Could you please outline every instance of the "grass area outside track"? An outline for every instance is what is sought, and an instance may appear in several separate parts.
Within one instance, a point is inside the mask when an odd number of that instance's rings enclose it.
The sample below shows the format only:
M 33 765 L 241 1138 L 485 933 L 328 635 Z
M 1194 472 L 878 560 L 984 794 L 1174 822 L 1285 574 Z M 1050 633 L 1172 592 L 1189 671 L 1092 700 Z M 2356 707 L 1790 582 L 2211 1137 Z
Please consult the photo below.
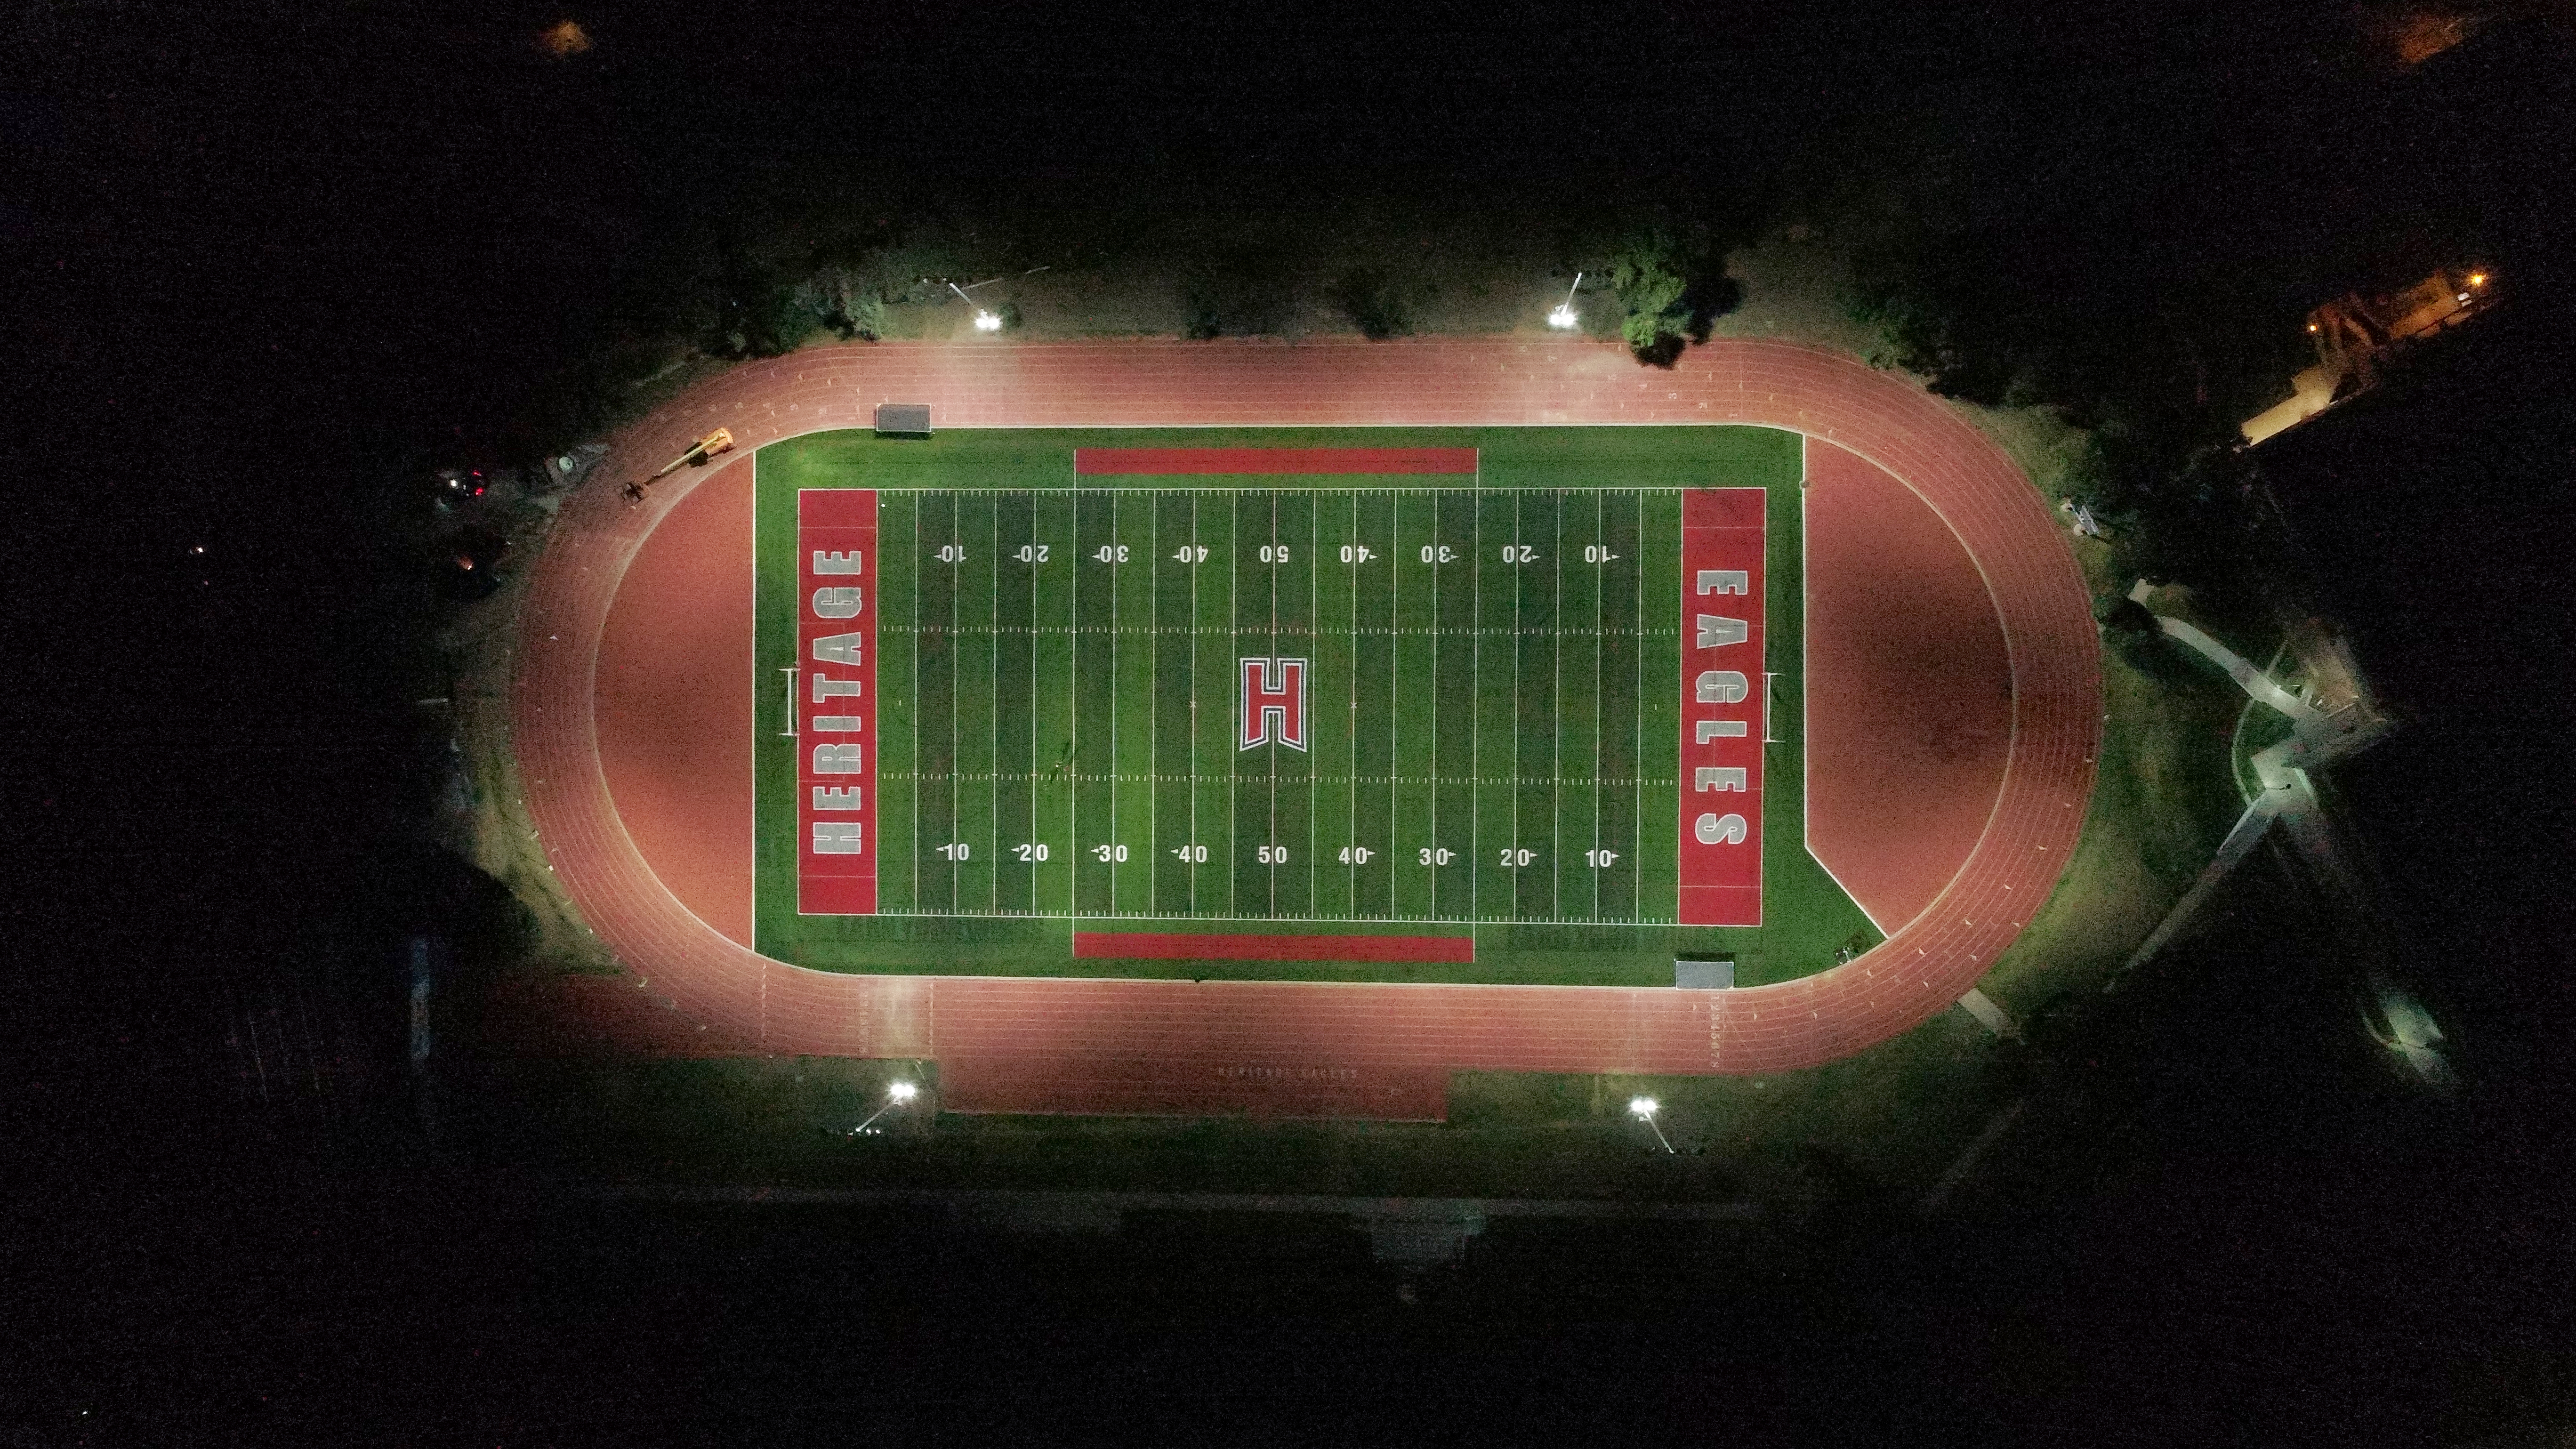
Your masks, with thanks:
M 758 454 L 758 645 L 752 671 L 759 814 L 754 942 L 766 954 L 824 970 L 1668 985 L 1676 952 L 1733 954 L 1741 985 L 1809 974 L 1876 933 L 1803 848 L 1801 439 L 1772 429 L 1680 428 L 1005 430 L 905 441 L 840 431 L 775 444 Z M 1765 799 L 1766 925 L 1755 929 L 1671 925 L 1678 807 L 1678 488 L 1763 486 L 1768 493 L 1768 667 L 1776 672 Z M 796 492 L 814 487 L 878 490 L 880 916 L 798 916 L 794 904 L 794 758 L 775 682 L 792 659 Z M 1074 930 L 1476 935 L 1474 964 L 1091 960 L 1069 954 Z M 1474 479 L 1294 476 L 1074 477 L 1076 447 L 1477 448 Z M 1234 748 L 1236 658 L 1285 655 L 1313 661 L 1311 749 Z

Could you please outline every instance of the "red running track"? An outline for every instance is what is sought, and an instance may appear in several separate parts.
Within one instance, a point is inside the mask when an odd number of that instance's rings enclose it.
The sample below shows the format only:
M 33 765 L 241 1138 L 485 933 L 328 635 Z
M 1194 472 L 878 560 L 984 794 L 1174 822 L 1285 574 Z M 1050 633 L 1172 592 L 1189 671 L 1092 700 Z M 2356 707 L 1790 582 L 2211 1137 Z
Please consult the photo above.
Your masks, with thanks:
M 624 825 L 649 866 L 687 909 L 735 942 L 750 944 L 753 917 L 752 694 L 748 671 L 755 626 L 753 552 L 753 469 L 746 460 L 724 467 L 677 499 L 623 571 L 616 599 L 602 630 L 592 698 L 600 764 Z
M 1813 442 L 1807 448 L 1804 491 L 1806 831 L 1809 850 L 1886 933 L 1927 911 L 1975 849 L 1999 796 L 2013 729 L 2012 680 L 2005 633 L 1974 560 L 1927 503 L 1886 471 L 1840 448 Z M 747 624 L 733 647 L 737 662 L 749 632 Z
M 734 368 L 622 432 L 532 568 L 515 661 L 512 726 L 527 802 L 554 870 L 603 941 L 683 1013 L 768 1052 L 937 1059 L 947 1111 L 1274 1111 L 1290 1114 L 1440 1116 L 1439 1081 L 1452 1069 L 1685 1074 L 1781 1072 L 1847 1057 L 1922 1022 L 1969 990 L 2053 888 L 2077 838 L 2093 779 L 2101 690 L 2090 599 L 2041 498 L 1995 445 L 1919 387 L 1843 356 L 1781 343 L 1721 341 L 1688 351 L 1672 371 L 1640 370 L 1616 345 L 1478 339 L 1277 343 L 854 344 Z M 1727 992 L 1607 988 L 855 976 L 808 971 L 759 957 L 689 911 L 647 864 L 611 799 L 592 707 L 602 635 L 627 566 L 657 521 L 711 475 L 677 474 L 634 509 L 615 490 L 712 427 L 729 426 L 744 451 L 808 431 L 868 426 L 878 402 L 930 401 L 942 426 L 1752 424 L 1792 429 L 1842 447 L 1902 480 L 1940 515 L 1975 561 L 2003 627 L 2012 684 L 2010 754 L 1976 848 L 1928 909 L 1855 962 L 1794 982 Z

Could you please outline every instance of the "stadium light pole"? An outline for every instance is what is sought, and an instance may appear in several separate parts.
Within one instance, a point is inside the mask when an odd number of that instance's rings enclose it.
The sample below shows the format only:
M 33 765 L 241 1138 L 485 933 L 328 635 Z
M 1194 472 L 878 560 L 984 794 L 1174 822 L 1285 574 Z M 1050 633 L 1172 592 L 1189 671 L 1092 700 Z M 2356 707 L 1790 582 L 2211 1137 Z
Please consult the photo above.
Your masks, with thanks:
M 973 326 L 979 332 L 998 332 L 1005 326 L 1004 319 L 995 312 L 977 307 L 969 292 L 1005 278 L 994 277 L 962 286 L 950 280 L 946 285 L 973 309 Z M 1017 275 L 1024 277 L 1044 272 L 1052 268 L 1049 264 L 1029 269 Z M 924 282 L 933 280 L 925 277 Z
M 887 1112 L 914 1099 L 918 1092 L 917 1085 L 907 1080 L 899 1080 L 890 1084 L 888 1091 L 888 1101 L 846 1135 L 854 1138 L 867 1132 L 874 1123 Z
M 975 306 L 972 298 L 968 296 L 965 288 L 959 286 L 952 281 L 947 285 L 974 309 L 973 326 L 979 332 L 995 332 L 1002 328 L 1002 319 L 995 313 Z
M 1630 1112 L 1647 1123 L 1668 1155 L 1676 1155 L 1675 1150 L 1655 1119 L 1660 1105 L 1653 1097 L 1638 1096 L 1631 1099 L 1629 1106 Z
M 1573 299 L 1584 274 L 1580 270 L 1570 288 L 1566 301 L 1547 315 L 1548 325 L 1560 329 L 1572 329 L 1578 325 L 1579 319 L 1572 305 Z

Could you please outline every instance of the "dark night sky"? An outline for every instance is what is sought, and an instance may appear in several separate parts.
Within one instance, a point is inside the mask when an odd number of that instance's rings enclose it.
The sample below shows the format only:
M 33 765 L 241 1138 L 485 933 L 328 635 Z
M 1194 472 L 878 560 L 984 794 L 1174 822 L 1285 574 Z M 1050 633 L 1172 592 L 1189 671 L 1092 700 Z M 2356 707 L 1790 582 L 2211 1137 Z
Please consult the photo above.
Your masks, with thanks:
M 685 1430 L 802 1434 L 715 1387 L 728 1363 L 820 1425 L 999 1426 L 1013 1442 L 1087 1419 L 1276 1443 L 1501 1423 L 1571 1441 L 1672 1437 L 1739 1402 L 1782 1436 L 1893 1424 L 1949 1439 L 2214 1441 L 2332 1427 L 2337 1442 L 2405 1442 L 2568 1374 L 2563 1210 L 2535 1206 L 2565 1153 L 2553 1119 L 2511 1093 L 2473 1124 L 2363 1121 L 2337 1107 L 2149 1129 L 2136 1170 L 2030 1233 L 2027 1259 L 1921 1242 L 1813 1283 L 1678 1286 L 1635 1257 L 1497 1269 L 1433 1326 L 1387 1312 L 1364 1269 L 1067 1261 L 896 1233 L 905 1267 L 812 1280 L 812 1262 L 867 1258 L 870 1230 L 825 1224 L 746 1244 L 727 1225 L 480 1215 L 418 1184 L 287 1204 L 188 1074 L 204 1032 L 185 989 L 283 951 L 319 912 L 364 938 L 431 904 L 333 908 L 406 867 L 363 843 L 400 825 L 413 771 L 405 715 L 427 622 L 419 565 L 385 526 L 401 469 L 510 437 L 529 381 L 561 371 L 611 331 L 675 239 L 823 203 L 900 216 L 1181 195 L 1220 207 L 1462 193 L 1540 213 L 1595 194 L 1771 220 L 1870 197 L 1968 233 L 2041 327 L 2082 332 L 2192 296 L 2215 344 L 2286 321 L 2329 292 L 2480 249 L 2544 278 L 2568 225 L 2564 39 L 2475 48 L 2401 76 L 2342 5 L 2202 3 L 2004 8 L 1931 4 L 1221 7 L 1105 16 L 1058 4 L 777 5 L 606 15 L 518 5 L 13 6 L 0 60 L 0 253 L 25 305 L 12 379 L 41 397 L 23 411 L 4 638 L 31 684 L 0 709 L 11 743 L 13 961 L 46 1044 L 0 1076 L 43 1183 L 10 1216 L 1 1277 L 0 1394 L 54 1411 L 122 1384 L 131 1439 L 334 1441 L 373 1373 L 517 1406 L 508 1442 L 626 1442 Z M 2476 574 L 2461 615 L 2546 651 L 2523 597 L 2564 577 L 2533 540 L 2470 558 L 2438 541 L 2477 529 L 2473 492 L 2501 475 L 2564 505 L 2566 457 L 2515 445 L 2409 519 L 2403 574 Z M 2395 851 L 2406 868 L 2463 873 L 2430 891 L 2424 933 L 2543 974 L 2566 960 L 2537 906 L 2475 932 L 2477 882 L 2541 883 L 2557 847 L 2487 835 L 2479 852 Z M 2483 756 L 2418 748 L 2413 789 L 2374 796 L 2417 841 Z M 2269 1084 L 2258 1044 L 2158 1037 L 2184 1066 Z M 841 1322 L 915 1387 L 898 1406 L 820 1328 Z M 2544 410 L 2567 360 L 2514 354 L 2515 395 Z M 2440 631 L 2396 664 L 2425 699 L 2445 695 Z M 124 1440 L 0 1410 L 28 1444 Z M 559 62 L 533 37 L 570 12 L 596 48 Z M 2518 719 L 2434 711 L 2431 722 L 2513 745 Z M 2566 1002 L 2480 977 L 2498 1019 Z M 2517 1029 L 2527 1096 L 2557 1079 L 2537 1030 Z M 1024 1315 L 998 1324 L 957 1307 L 1019 1294 Z M 73 1303 L 131 1304 L 149 1332 Z

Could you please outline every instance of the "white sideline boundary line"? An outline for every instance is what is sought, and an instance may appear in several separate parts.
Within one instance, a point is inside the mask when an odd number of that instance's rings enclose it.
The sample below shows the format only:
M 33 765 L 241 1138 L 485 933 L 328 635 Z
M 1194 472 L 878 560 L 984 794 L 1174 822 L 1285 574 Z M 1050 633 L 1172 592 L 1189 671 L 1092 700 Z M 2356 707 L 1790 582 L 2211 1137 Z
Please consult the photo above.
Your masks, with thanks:
M 1474 846 L 1468 852 L 1470 858 L 1462 862 L 1469 867 L 1470 914 L 1464 917 L 1424 916 L 1356 916 L 1334 917 L 1308 916 L 1293 917 L 1283 916 L 1247 917 L 1236 915 L 1221 916 L 1201 915 L 1194 912 L 1185 916 L 1147 915 L 1127 915 L 1117 911 L 1117 873 L 1113 863 L 1110 876 L 1111 914 L 1107 919 L 1134 920 L 1274 921 L 1316 923 L 1392 920 L 1419 920 L 1424 922 L 1487 925 L 1534 926 L 1558 925 L 1587 927 L 1637 925 L 1666 925 L 1675 923 L 1670 916 L 1648 917 L 1642 910 L 1642 876 L 1631 866 L 1632 889 L 1636 894 L 1638 908 L 1627 917 L 1605 919 L 1595 915 L 1588 918 L 1567 918 L 1562 915 L 1561 886 L 1562 860 L 1553 861 L 1558 873 L 1551 881 L 1552 913 L 1547 918 L 1511 919 L 1482 917 L 1477 908 L 1481 903 L 1481 864 L 1473 858 Z M 1358 488 L 1326 488 L 1314 487 L 1283 489 L 1273 487 L 1258 490 L 1238 489 L 1210 489 L 1203 487 L 1175 488 L 1105 488 L 1087 484 L 1055 485 L 1025 488 L 1007 488 L 946 487 L 934 489 L 903 489 L 894 491 L 918 493 L 939 492 L 961 497 L 979 494 L 995 497 L 1006 494 L 1078 494 L 1084 492 L 1123 493 L 1136 492 L 1151 495 L 1167 492 L 1187 491 L 1193 494 L 1192 505 L 1194 519 L 1199 499 L 1195 495 L 1205 493 L 1220 493 L 1233 494 L 1248 491 L 1322 493 L 1338 491 L 1352 497 L 1355 517 L 1357 494 L 1364 491 L 1384 491 L 1392 494 L 1415 493 L 1428 495 L 1464 493 L 1478 495 L 1494 490 L 1483 485 L 1481 472 L 1468 484 L 1415 486 L 1377 490 Z M 895 916 L 909 916 L 944 919 L 1104 919 L 1097 916 L 1086 916 L 1074 908 L 1071 878 L 1079 863 L 1069 856 L 1067 863 L 1068 884 L 1066 909 L 1062 912 L 1035 909 L 1025 912 L 1005 911 L 999 908 L 998 897 L 999 884 L 997 871 L 993 884 L 995 897 L 994 908 L 987 914 L 952 912 L 901 912 L 881 911 L 876 914 Z M 1608 484 L 1583 485 L 1579 484 L 1550 485 L 1549 491 L 1556 494 L 1555 507 L 1562 514 L 1564 495 L 1590 496 L 1594 501 L 1596 519 L 1605 497 L 1623 493 L 1635 495 L 1637 511 L 1635 521 L 1640 539 L 1644 539 L 1646 524 L 1643 514 L 1647 493 L 1679 493 L 1684 491 L 1684 484 L 1664 487 Z M 1642 793 L 1645 788 L 1672 784 L 1676 782 L 1640 774 L 1623 780 L 1596 774 L 1585 777 L 1594 785 L 1597 800 L 1599 791 L 1605 786 L 1614 787 L 1619 784 L 1629 784 L 1637 793 L 1631 825 L 1632 834 L 1641 840 L 1644 824 L 1642 806 Z M 1655 638 L 1676 636 L 1680 631 L 1676 629 L 1650 627 L 1645 617 L 1643 594 L 1645 590 L 1644 569 L 1640 566 L 1633 581 L 1637 598 L 1637 627 L 1623 632 L 1623 637 L 1632 638 L 1646 644 Z M 1542 631 L 1523 629 L 1518 626 L 1518 612 L 1516 606 L 1514 626 L 1507 629 L 1490 629 L 1482 626 L 1480 606 L 1477 625 L 1470 631 L 1442 629 L 1436 622 L 1432 628 L 1423 630 L 1388 629 L 1389 634 L 1424 633 L 1436 636 L 1446 633 L 1472 633 L 1480 643 L 1482 635 L 1508 633 L 1515 635 L 1542 632 L 1561 638 L 1565 632 L 1560 628 Z M 1481 606 L 1481 559 L 1476 556 L 1476 551 L 1481 548 L 1481 509 L 1471 519 L 1471 534 L 1475 541 L 1470 544 L 1465 562 L 1471 567 L 1470 585 L 1472 598 Z M 1638 682 L 1639 690 L 1635 720 L 1639 759 L 1643 761 L 1642 742 L 1642 717 L 1645 705 L 1642 689 L 1642 677 L 1646 651 L 1641 648 L 1635 661 L 1639 676 Z M 1471 833 L 1479 821 L 1483 783 L 1479 772 L 1471 765 L 1470 777 Z M 1589 632 L 1596 639 L 1603 637 L 1602 611 L 1606 596 L 1596 589 L 1594 626 Z M 988 562 L 988 571 L 996 571 L 998 567 L 998 515 L 991 520 L 991 540 L 987 545 L 996 551 Z M 1551 856 L 1562 856 L 1563 848 L 1560 822 L 1551 818 Z M 1437 773 L 1436 768 L 1424 783 L 1431 785 L 1433 817 L 1437 819 L 1440 777 Z M 1483 730 L 1475 728 L 1470 736 L 1471 760 L 1480 761 Z M 1480 682 L 1480 663 L 1481 647 L 1471 645 L 1471 682 Z M 988 633 L 996 637 L 1005 632 L 998 623 L 998 595 L 997 591 L 994 600 L 993 618 L 989 621 Z M 1390 604 L 1392 615 L 1401 618 L 1400 588 L 1390 585 Z M 998 793 L 991 802 L 995 815 L 992 825 L 993 850 L 1000 850 L 998 831 Z M 1594 696 L 1596 714 L 1595 729 L 1596 741 L 1600 734 L 1601 695 L 1597 681 Z M 1805 448 L 1813 439 L 1801 433 L 1802 447 L 1800 487 L 1805 487 Z M 1547 781 L 1552 791 L 1560 791 L 1565 778 L 1560 772 L 1552 772 Z M 1114 635 L 1118 632 L 1119 612 L 1115 590 L 1113 596 L 1112 623 L 1109 631 Z M 1317 867 L 1311 842 L 1314 822 L 1309 818 L 1309 858 L 1310 876 Z M 1600 813 L 1597 802 L 1594 815 L 1595 849 L 1599 848 Z M 940 778 L 936 773 L 925 774 L 915 773 L 915 793 L 918 797 L 920 780 Z M 1194 634 L 1212 631 L 1210 627 L 1197 625 L 1194 607 L 1192 625 L 1188 632 Z M 1515 761 L 1519 753 L 1517 708 L 1513 719 Z M 1153 521 L 1157 531 L 1150 551 L 1159 557 L 1159 517 Z M 1123 641 L 1112 638 L 1112 660 L 1113 678 L 1118 647 Z M 1311 550 L 1321 545 L 1310 543 L 1310 571 L 1321 556 Z M 1079 533 L 1078 510 L 1072 524 L 1078 555 Z M 1535 780 L 1524 780 L 1518 775 L 1516 763 L 1513 785 L 1540 783 Z M 1016 777 L 1015 772 L 1002 771 L 997 767 L 992 778 Z M 1513 807 L 1516 822 L 1520 813 L 1520 802 L 1515 788 Z M 1077 826 L 1071 848 L 1078 852 L 1082 847 Z M 1520 530 L 1517 507 L 1514 516 L 1514 537 L 1517 544 Z M 1564 565 L 1561 559 L 1553 563 L 1561 584 Z M 1192 871 L 1192 887 L 1193 907 L 1195 902 L 1197 870 Z M 1514 647 L 1517 663 L 1523 651 L 1516 636 Z M 1634 861 L 1638 840 L 1631 839 L 1630 860 Z M 1309 780 L 1310 795 L 1324 776 Z M 950 772 L 947 777 L 953 780 L 966 778 L 963 772 Z M 1391 531 L 1400 531 L 1395 515 L 1390 516 Z M 951 637 L 961 637 L 968 631 L 961 629 L 951 629 Z M 1198 583 L 1194 569 L 1191 588 L 1195 599 Z M 917 570 L 914 580 L 917 613 L 919 578 Z M 1035 750 L 1036 725 L 1033 719 L 1031 750 Z M 998 716 L 994 726 L 997 732 L 995 746 L 997 762 L 999 757 L 998 744 Z M 1597 912 L 1598 867 L 1594 871 L 1596 896 L 1595 907 Z M 1560 756 L 1562 724 L 1561 718 L 1557 724 Z M 913 663 L 916 677 L 920 669 L 917 651 Z M 1434 590 L 1434 617 L 1437 618 L 1438 592 Z M 1359 628 L 1355 617 L 1352 633 L 1371 632 Z M 1320 509 L 1314 522 L 1317 535 L 1320 531 Z M 1113 710 L 1113 760 L 1115 748 L 1116 728 Z M 1115 805 L 1116 793 L 1112 790 L 1113 822 L 1116 816 Z M 1389 777 L 1391 790 L 1402 777 Z M 914 519 L 914 533 L 920 533 L 917 512 Z M 1561 676 L 1561 648 L 1555 665 Z M 1806 764 L 1802 745 L 1802 789 L 1804 784 L 1803 774 Z M 1078 791 L 1074 803 L 1069 808 L 1078 812 Z M 1834 883 L 1848 894 L 1848 889 L 1837 879 Z M 1597 673 L 1601 660 L 1596 650 L 1595 665 Z M 1436 672 L 1438 658 L 1437 647 L 1435 643 L 1434 666 Z M 1354 785 L 1361 782 L 1367 777 L 1353 776 Z M 1558 530 L 1561 553 L 1563 532 L 1561 525 Z M 1273 619 L 1274 633 L 1276 626 L 1276 609 L 1274 600 Z M 1034 689 L 1035 666 L 1032 662 L 1032 689 Z M 1516 849 L 1519 831 L 1516 824 L 1514 834 Z M 915 820 L 918 833 L 918 808 L 916 800 Z M 920 863 L 916 860 L 913 867 L 917 876 Z M 1393 870 L 1397 863 L 1390 858 L 1389 869 Z M 1213 429 L 1231 425 L 1203 425 Z M 1033 623 L 1028 632 L 1040 632 Z M 1155 632 L 1162 632 L 1158 617 Z M 909 632 L 922 632 L 917 624 Z M 997 867 L 1002 861 L 997 854 L 994 858 Z M 1192 652 L 1196 653 L 1196 641 L 1193 637 Z M 1523 583 L 1515 572 L 1516 585 Z M 1802 562 L 1803 566 L 1804 537 L 1802 533 Z M 1596 530 L 1605 525 L 1596 520 Z M 1230 781 L 1229 796 L 1235 793 Z M 1561 613 L 1561 597 L 1556 603 Z M 1158 739 L 1154 744 L 1158 755 L 1159 745 Z M 1358 867 L 1353 867 L 1355 892 L 1355 874 Z M 993 581 L 998 591 L 998 577 Z M 1355 823 L 1355 789 L 1353 810 Z M 1394 576 L 1400 580 L 1400 569 Z M 1193 816 L 1196 802 L 1193 794 Z M 1778 429 L 1775 431 L 1796 431 L 1789 429 Z M 952 597 L 952 613 L 956 602 Z M 1069 727 L 1078 729 L 1078 722 Z M 1140 429 L 1152 425 L 1137 425 Z M 1229 869 L 1229 884 L 1233 874 Z M 1397 561 L 1390 557 L 1391 566 Z M 1076 776 L 1077 781 L 1088 777 Z M 1157 617 L 1160 611 L 1156 600 Z M 1235 532 L 1239 534 L 1239 520 Z M 1392 729 L 1390 743 L 1394 743 Z M 918 899 L 917 885 L 914 899 Z M 1118 827 L 1113 823 L 1113 834 Z M 992 431 L 1009 431 L 1003 428 Z M 1395 660 L 1391 651 L 1391 663 Z

